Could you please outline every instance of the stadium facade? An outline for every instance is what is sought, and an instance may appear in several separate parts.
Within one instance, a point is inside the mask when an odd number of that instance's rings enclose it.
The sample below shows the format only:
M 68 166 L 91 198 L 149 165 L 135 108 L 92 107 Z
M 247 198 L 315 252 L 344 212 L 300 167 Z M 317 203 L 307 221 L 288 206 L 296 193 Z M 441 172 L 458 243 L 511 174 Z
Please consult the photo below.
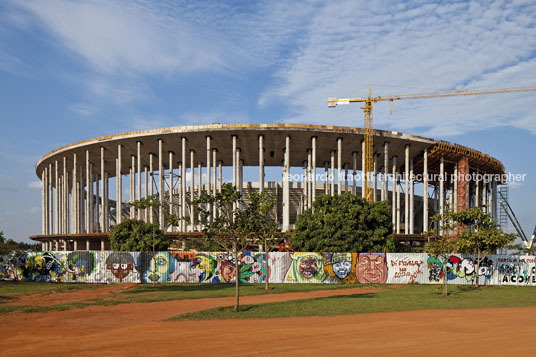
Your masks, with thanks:
M 36 173 L 42 183 L 42 233 L 31 238 L 42 243 L 43 250 L 109 250 L 107 233 L 112 226 L 128 218 L 134 218 L 156 223 L 169 235 L 178 238 L 196 234 L 201 229 L 192 221 L 181 220 L 179 226 L 167 226 L 167 215 L 192 216 L 189 201 L 204 192 L 213 193 L 219 190 L 223 182 L 231 182 L 247 196 L 248 192 L 264 188 L 277 197 L 274 213 L 283 233 L 291 230 L 299 213 L 311 207 L 316 196 L 321 194 L 336 195 L 350 192 L 363 197 L 362 176 L 364 161 L 364 128 L 292 124 L 248 124 L 226 125 L 214 124 L 199 126 L 182 126 L 109 135 L 61 147 L 43 156 L 36 165 Z M 387 200 L 391 206 L 394 235 L 398 239 L 409 241 L 423 239 L 423 234 L 430 229 L 433 215 L 451 210 L 458 211 L 479 205 L 497 218 L 497 186 L 504 184 L 505 168 L 497 159 L 468 147 L 428 138 L 391 131 L 374 130 L 374 170 L 370 176 L 374 189 L 373 200 Z M 155 210 L 133 208 L 128 203 L 155 194 L 163 204 Z M 266 181 L 265 168 L 279 167 L 281 180 Z M 244 181 L 244 167 L 251 174 L 253 166 L 258 180 Z

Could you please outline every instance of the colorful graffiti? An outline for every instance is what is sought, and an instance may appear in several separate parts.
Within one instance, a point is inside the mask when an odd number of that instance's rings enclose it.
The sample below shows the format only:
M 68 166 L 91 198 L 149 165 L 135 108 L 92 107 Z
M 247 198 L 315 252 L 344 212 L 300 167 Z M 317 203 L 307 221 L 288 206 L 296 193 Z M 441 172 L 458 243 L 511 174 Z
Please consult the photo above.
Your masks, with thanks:
M 323 261 L 323 256 L 319 253 L 303 253 L 295 252 L 293 253 L 289 253 L 291 258 L 291 265 L 285 277 L 285 282 L 302 283 L 306 282 L 309 283 L 322 283 L 326 277 L 326 273 L 324 272 Z
M 270 253 L 268 259 L 263 253 L 241 252 L 238 258 L 238 269 L 241 283 L 263 283 L 268 275 L 272 283 L 370 283 L 405 284 L 409 283 L 432 284 L 442 282 L 445 277 L 450 284 L 475 284 L 477 277 L 482 285 L 536 285 L 536 260 L 534 256 L 503 256 L 489 255 L 481 259 L 478 269 L 474 257 L 455 254 L 448 256 L 445 262 L 446 276 L 442 272 L 443 264 L 439 258 L 422 253 L 337 253 L 277 252 Z M 53 252 L 29 252 L 16 255 L 0 256 L 0 279 L 45 282 L 130 283 L 232 283 L 236 281 L 237 273 L 234 254 L 227 252 L 214 253 L 198 252 L 115 252 L 85 251 Z
M 324 269 L 327 275 L 327 279 L 329 282 L 340 283 L 356 283 L 357 281 L 356 271 L 357 257 L 357 253 L 324 253 Z
M 377 283 L 384 284 L 387 280 L 388 274 L 387 258 L 385 253 L 359 253 L 356 271 L 357 271 L 357 278 L 360 283 Z

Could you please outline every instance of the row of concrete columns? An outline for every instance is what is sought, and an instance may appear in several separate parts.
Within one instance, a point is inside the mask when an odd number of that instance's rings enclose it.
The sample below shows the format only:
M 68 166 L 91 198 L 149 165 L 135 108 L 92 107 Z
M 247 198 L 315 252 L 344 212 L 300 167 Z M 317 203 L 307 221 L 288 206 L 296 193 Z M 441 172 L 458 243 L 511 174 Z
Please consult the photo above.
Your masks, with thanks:
M 121 223 L 123 216 L 122 147 L 119 143 L 116 150 L 115 169 L 116 184 L 115 205 L 115 220 L 111 213 L 109 194 L 109 175 L 106 171 L 105 148 L 100 146 L 100 163 L 90 162 L 90 151 L 86 150 L 83 159 L 74 154 L 72 172 L 67 171 L 66 157 L 61 161 L 57 160 L 45 167 L 41 174 L 42 184 L 43 234 L 54 234 L 107 232 L 112 222 Z M 212 137 L 206 136 L 205 185 L 202 180 L 203 172 L 201 160 L 197 160 L 197 175 L 195 173 L 196 151 L 188 148 L 186 136 L 180 139 L 181 156 L 177 167 L 172 166 L 177 158 L 173 151 L 163 152 L 163 139 L 158 139 L 158 153 L 146 153 L 149 157 L 149 164 L 142 167 L 142 142 L 137 141 L 135 153 L 131 154 L 129 172 L 129 203 L 154 194 L 154 187 L 157 187 L 159 202 L 167 202 L 169 206 L 160 205 L 157 210 L 129 208 L 128 216 L 150 222 L 158 222 L 161 228 L 166 229 L 166 213 L 179 216 L 179 231 L 193 231 L 199 229 L 195 225 L 192 207 L 187 206 L 187 201 L 200 196 L 203 191 L 211 194 L 219 191 L 223 182 L 222 171 L 223 162 L 218 159 L 218 149 L 212 147 Z M 404 147 L 404 172 L 399 176 L 397 155 L 389 156 L 389 141 L 383 144 L 384 166 L 378 169 L 377 155 L 374 156 L 371 178 L 374 189 L 373 200 L 389 200 L 391 204 L 393 229 L 395 233 L 401 233 L 403 219 L 405 234 L 415 234 L 415 222 L 413 164 L 409 144 Z M 330 162 L 323 163 L 327 175 L 324 184 L 324 193 L 334 195 L 350 191 L 357 195 L 356 179 L 358 170 L 357 151 L 352 152 L 353 186 L 349 185 L 349 163 L 342 162 L 343 138 L 337 138 L 336 149 L 330 152 Z M 313 135 L 303 163 L 304 173 L 302 210 L 312 207 L 317 191 L 317 137 Z M 291 136 L 285 137 L 282 183 L 283 194 L 282 207 L 282 231 L 290 230 L 290 168 Z M 497 186 L 495 182 L 485 184 L 475 183 L 475 205 L 484 205 L 485 209 L 495 215 Z M 237 145 L 237 135 L 232 135 L 232 184 L 243 190 L 243 162 L 240 149 Z M 429 211 L 428 152 L 424 150 L 423 172 L 424 176 L 423 231 L 428 231 Z M 259 158 L 259 189 L 264 188 L 264 136 L 260 134 L 258 138 Z M 436 212 L 445 213 L 445 182 L 441 178 L 438 183 Z M 455 181 L 450 191 L 450 204 L 455 211 L 459 205 L 458 181 Z M 189 171 L 190 187 L 186 184 L 187 170 L 186 164 L 188 151 L 190 163 Z M 404 206 L 402 211 L 401 191 L 402 187 L 401 176 L 404 182 Z M 444 161 L 441 156 L 439 174 L 444 177 Z M 392 188 L 389 192 L 389 170 L 392 175 Z M 167 158 L 167 181 L 164 167 Z M 186 216 L 192 217 L 189 222 L 182 220 Z M 194 187 L 197 176 L 197 193 Z M 158 176 L 154 171 L 157 164 Z M 210 208 L 215 216 L 215 208 Z M 168 194 L 165 198 L 166 186 Z

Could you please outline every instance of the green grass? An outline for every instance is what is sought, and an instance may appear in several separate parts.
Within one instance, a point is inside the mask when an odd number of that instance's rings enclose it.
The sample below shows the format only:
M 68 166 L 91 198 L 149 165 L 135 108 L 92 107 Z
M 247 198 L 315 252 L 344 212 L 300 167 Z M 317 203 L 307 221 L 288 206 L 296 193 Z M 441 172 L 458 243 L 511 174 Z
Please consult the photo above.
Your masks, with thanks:
M 194 320 L 244 318 L 273 318 L 311 316 L 328 316 L 367 313 L 435 309 L 463 309 L 536 306 L 536 289 L 532 287 L 518 287 L 500 286 L 476 288 L 472 286 L 449 286 L 450 294 L 446 297 L 440 295 L 441 286 L 433 285 L 411 285 L 403 289 L 394 289 L 384 285 L 388 290 L 374 293 L 358 294 L 283 302 L 252 305 L 243 305 L 239 313 L 232 312 L 232 307 L 224 307 L 183 314 L 172 317 L 168 320 L 180 320 L 189 319 Z
M 66 292 L 78 289 L 103 287 L 103 284 L 73 284 L 20 282 L 0 283 L 0 314 L 16 311 L 31 312 L 62 311 L 96 305 L 106 306 L 130 303 L 143 303 L 189 299 L 212 298 L 234 296 L 235 290 L 234 284 L 150 284 L 138 285 L 117 293 L 112 293 L 102 298 L 91 298 L 80 301 L 48 305 L 6 305 L 5 302 L 12 300 L 18 295 L 45 292 Z M 264 290 L 264 284 L 245 284 L 240 286 L 240 296 L 271 294 L 278 294 L 292 292 L 304 292 L 320 290 L 342 289 L 365 285 L 287 284 L 270 284 L 271 290 Z
M 14 299 L 18 295 L 41 293 L 58 293 L 71 292 L 77 290 L 87 290 L 102 287 L 102 284 L 66 283 L 29 282 L 0 281 L 0 303 Z
M 147 284 L 139 285 L 114 295 L 115 298 L 128 300 L 130 302 L 150 302 L 189 299 L 212 298 L 234 296 L 235 292 L 235 286 L 232 282 L 231 284 L 163 284 L 153 285 Z M 325 290 L 342 289 L 359 287 L 363 287 L 367 285 L 307 284 L 270 284 L 270 290 L 265 290 L 264 284 L 240 284 L 240 295 L 245 296 L 271 294 L 277 294 L 295 292 L 306 292 L 320 290 Z

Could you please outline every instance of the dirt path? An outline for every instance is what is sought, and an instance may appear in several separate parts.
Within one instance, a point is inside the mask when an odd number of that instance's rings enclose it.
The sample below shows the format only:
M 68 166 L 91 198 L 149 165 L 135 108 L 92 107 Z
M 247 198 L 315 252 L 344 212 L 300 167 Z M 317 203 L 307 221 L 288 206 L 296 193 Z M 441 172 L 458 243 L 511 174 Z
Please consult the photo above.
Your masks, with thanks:
M 234 297 L 139 304 L 128 304 L 113 306 L 95 306 L 71 311 L 27 314 L 15 313 L 0 316 L 0 323 L 6 328 L 0 329 L 0 350 L 3 356 L 64 355 L 182 355 L 189 353 L 216 355 L 301 355 L 307 353 L 321 354 L 386 355 L 453 355 L 498 355 L 506 353 L 510 355 L 535 350 L 536 342 L 530 329 L 536 311 L 536 307 L 524 308 L 406 312 L 367 314 L 331 317 L 315 317 L 299 318 L 161 322 L 165 318 L 179 313 L 231 304 Z M 358 288 L 350 289 L 242 297 L 244 304 L 338 295 L 376 292 L 374 289 Z
M 42 306 L 81 301 L 99 298 L 106 298 L 113 294 L 121 292 L 132 288 L 136 286 L 136 284 L 112 284 L 108 285 L 104 285 L 95 289 L 83 289 L 65 292 L 61 291 L 56 292 L 55 290 L 40 293 L 20 295 L 6 304 L 10 305 L 19 305 Z

